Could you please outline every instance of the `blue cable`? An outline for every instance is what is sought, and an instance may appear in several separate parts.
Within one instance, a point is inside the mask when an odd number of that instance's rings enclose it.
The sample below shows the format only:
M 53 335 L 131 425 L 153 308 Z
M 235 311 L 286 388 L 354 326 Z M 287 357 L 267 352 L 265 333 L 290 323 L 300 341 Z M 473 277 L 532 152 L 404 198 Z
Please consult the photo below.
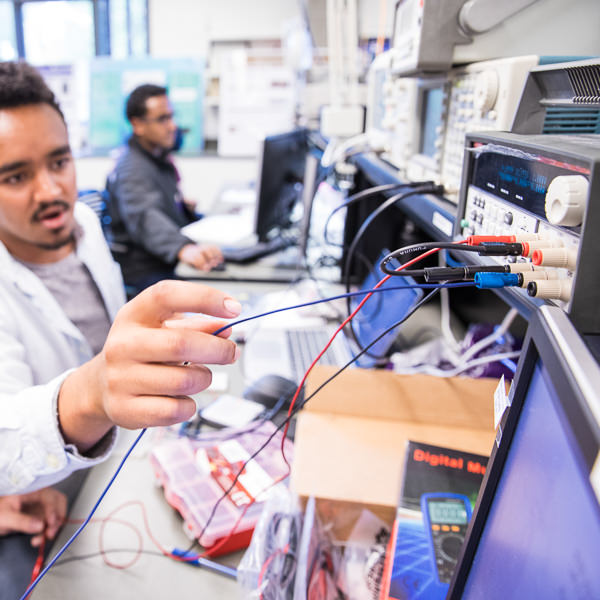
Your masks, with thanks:
M 517 367 L 517 365 L 513 360 L 506 358 L 500 361 L 503 365 L 507 367 L 512 373 L 516 373 Z
M 447 250 L 443 250 L 444 255 L 444 259 L 447 265 L 451 267 L 461 267 L 465 266 L 465 263 L 457 260 L 453 258 Z
M 121 461 L 115 472 L 88 516 L 71 537 L 52 559 L 33 582 L 29 586 L 25 592 L 19 600 L 25 600 L 45 575 L 66 550 L 79 535 L 87 525 L 95 513 L 100 504 L 103 499 L 130 455 L 146 431 L 146 428 L 143 428 Z
M 175 548 L 171 553 L 175 556 L 185 558 L 190 560 L 185 560 L 186 564 L 189 564 L 215 571 L 216 572 L 233 579 L 237 579 L 237 569 L 203 558 L 191 552 Z
M 242 319 L 228 324 L 215 331 L 212 335 L 217 335 L 225 330 L 241 323 L 259 318 L 280 312 L 313 305 L 338 299 L 363 295 L 385 291 L 412 288 L 422 288 L 429 289 L 447 287 L 472 287 L 474 282 L 460 282 L 448 284 L 420 284 L 383 287 L 342 294 L 335 296 L 273 310 Z M 89 523 L 126 461 L 146 431 L 145 427 L 139 434 L 123 458 L 97 501 L 87 517 L 72 536 L 51 560 L 38 576 L 29 586 L 19 600 L 25 600 L 45 575 Z
M 475 282 L 454 282 L 456 283 L 436 284 L 438 283 L 424 284 L 416 284 L 397 286 L 391 286 L 375 288 L 353 292 L 346 293 L 295 305 L 276 309 L 241 319 L 227 324 L 216 330 L 212 335 L 217 335 L 226 330 L 242 323 L 274 314 L 294 309 L 306 307 L 334 300 L 348 298 L 387 291 L 413 289 L 433 289 L 463 287 L 473 287 Z

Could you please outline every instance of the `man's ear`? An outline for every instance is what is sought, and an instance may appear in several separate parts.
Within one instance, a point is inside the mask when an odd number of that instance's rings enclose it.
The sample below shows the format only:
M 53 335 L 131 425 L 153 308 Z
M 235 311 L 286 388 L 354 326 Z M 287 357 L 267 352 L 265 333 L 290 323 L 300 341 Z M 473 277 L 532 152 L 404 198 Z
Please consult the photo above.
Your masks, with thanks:
M 135 117 L 133 117 L 130 122 L 133 130 L 133 132 L 136 136 L 140 136 L 144 133 L 144 129 L 145 123 L 142 119 Z

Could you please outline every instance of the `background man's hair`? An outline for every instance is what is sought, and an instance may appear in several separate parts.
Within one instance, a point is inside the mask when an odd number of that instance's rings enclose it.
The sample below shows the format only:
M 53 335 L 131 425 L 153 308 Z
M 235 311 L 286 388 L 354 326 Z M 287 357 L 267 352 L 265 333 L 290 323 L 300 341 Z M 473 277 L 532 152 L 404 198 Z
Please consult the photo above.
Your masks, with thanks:
M 146 101 L 149 98 L 157 96 L 163 96 L 167 94 L 167 89 L 164 87 L 152 84 L 143 84 L 133 90 L 127 100 L 126 107 L 126 116 L 130 123 L 133 118 L 141 118 L 145 117 L 147 112 Z
M 53 93 L 37 70 L 26 62 L 0 62 L 0 109 L 15 108 L 28 105 L 47 104 L 56 110 L 64 121 L 64 116 Z

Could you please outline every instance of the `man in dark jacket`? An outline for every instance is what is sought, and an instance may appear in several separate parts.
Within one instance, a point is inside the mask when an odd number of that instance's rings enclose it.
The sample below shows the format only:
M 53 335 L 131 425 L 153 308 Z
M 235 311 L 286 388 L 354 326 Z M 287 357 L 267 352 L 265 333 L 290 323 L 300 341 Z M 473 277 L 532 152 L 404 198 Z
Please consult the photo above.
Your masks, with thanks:
M 221 263 L 223 258 L 218 246 L 197 244 L 179 232 L 181 227 L 195 220 L 194 212 L 185 202 L 178 185 L 178 173 L 169 155 L 174 144 L 177 129 L 172 108 L 165 87 L 147 84 L 136 87 L 127 100 L 126 115 L 133 129 L 126 152 L 121 156 L 107 183 L 114 247 L 120 249 L 113 253 L 121 266 L 125 282 L 137 292 L 161 279 L 174 277 L 173 269 L 178 260 L 207 271 Z

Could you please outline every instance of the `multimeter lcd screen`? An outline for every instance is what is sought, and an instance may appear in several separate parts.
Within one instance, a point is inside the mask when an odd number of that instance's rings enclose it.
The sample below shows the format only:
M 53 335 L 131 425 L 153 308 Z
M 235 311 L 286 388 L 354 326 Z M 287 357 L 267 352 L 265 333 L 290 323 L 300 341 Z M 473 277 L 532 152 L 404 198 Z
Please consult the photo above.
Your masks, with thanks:
M 428 509 L 431 523 L 442 523 L 452 525 L 466 525 L 468 521 L 467 517 L 467 513 L 462 503 L 443 501 L 442 502 L 430 501 L 428 504 Z

